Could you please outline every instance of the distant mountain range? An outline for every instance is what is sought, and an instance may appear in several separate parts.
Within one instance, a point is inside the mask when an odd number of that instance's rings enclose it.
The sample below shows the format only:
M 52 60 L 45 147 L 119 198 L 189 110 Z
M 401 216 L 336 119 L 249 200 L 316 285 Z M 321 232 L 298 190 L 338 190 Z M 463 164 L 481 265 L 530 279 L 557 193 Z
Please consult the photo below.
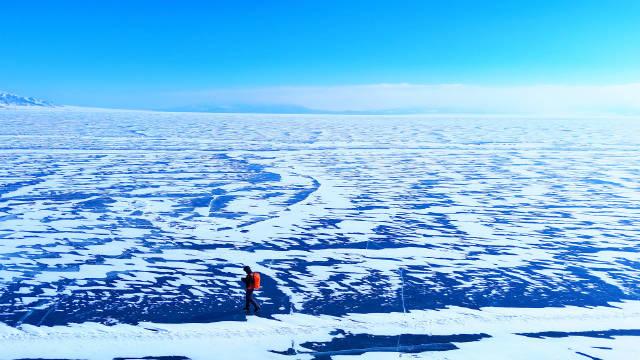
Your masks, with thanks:
M 50 102 L 43 100 L 31 97 L 27 97 L 21 96 L 14 94 L 0 91 L 0 107 L 21 106 L 49 107 L 54 106 Z
M 424 109 L 414 108 L 392 109 L 366 111 L 350 110 L 335 111 L 314 109 L 301 106 L 284 104 L 276 105 L 235 104 L 222 106 L 216 105 L 196 105 L 155 109 L 159 111 L 182 112 L 196 112 L 219 113 L 251 113 L 274 114 L 332 114 L 355 115 L 373 115 L 380 114 L 389 115 L 412 114 L 446 113 L 446 109 Z
M 191 105 L 156 109 L 160 111 L 183 112 L 197 112 L 220 113 L 272 113 L 295 114 L 317 113 L 314 110 L 303 107 L 291 105 L 253 105 L 249 104 L 219 105 L 214 105 L 201 104 L 197 105 Z

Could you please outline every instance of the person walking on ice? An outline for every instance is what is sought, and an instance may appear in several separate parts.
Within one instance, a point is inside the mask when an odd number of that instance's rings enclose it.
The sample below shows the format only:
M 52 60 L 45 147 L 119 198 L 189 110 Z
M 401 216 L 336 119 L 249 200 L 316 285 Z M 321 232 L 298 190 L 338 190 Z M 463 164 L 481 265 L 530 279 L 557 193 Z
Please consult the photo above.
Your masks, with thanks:
M 253 272 L 249 266 L 244 266 L 243 270 L 244 270 L 247 276 L 242 278 L 242 280 L 245 285 L 245 310 L 248 315 L 250 312 L 250 304 L 253 304 L 254 308 L 254 313 L 256 313 L 261 309 L 254 297 L 254 290 L 258 290 L 260 287 L 260 274 L 256 272 Z

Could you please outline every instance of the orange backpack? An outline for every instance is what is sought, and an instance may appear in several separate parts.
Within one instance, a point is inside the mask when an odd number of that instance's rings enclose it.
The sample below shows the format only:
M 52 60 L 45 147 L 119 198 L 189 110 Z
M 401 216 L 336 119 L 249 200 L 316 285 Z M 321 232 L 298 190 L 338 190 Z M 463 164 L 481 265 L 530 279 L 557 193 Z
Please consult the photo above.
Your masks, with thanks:
M 260 273 L 254 272 L 252 273 L 253 279 L 253 288 L 254 290 L 258 290 L 260 287 Z

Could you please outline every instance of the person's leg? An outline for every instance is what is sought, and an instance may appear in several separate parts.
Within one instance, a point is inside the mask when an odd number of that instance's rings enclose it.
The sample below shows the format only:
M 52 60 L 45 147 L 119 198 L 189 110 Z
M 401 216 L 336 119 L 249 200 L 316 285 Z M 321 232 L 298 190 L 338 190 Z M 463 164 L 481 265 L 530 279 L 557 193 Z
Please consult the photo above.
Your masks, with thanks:
M 245 311 L 247 311 L 247 313 L 250 309 L 250 304 L 252 301 L 252 295 L 253 291 L 251 290 L 246 290 L 245 297 Z
M 253 294 L 253 291 L 251 291 L 250 300 L 254 307 L 254 311 L 258 311 L 260 308 L 260 307 Z

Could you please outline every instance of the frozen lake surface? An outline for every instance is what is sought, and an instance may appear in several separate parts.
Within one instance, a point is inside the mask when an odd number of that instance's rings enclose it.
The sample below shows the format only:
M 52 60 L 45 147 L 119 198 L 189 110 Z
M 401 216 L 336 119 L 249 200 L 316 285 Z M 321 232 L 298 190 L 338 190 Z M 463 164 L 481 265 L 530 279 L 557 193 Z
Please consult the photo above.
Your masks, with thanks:
M 640 119 L 572 119 L 493 117 L 266 115 L 185 114 L 57 108 L 52 110 L 0 109 L 0 358 L 94 358 L 239 359 L 349 359 L 354 358 L 505 359 L 626 359 L 637 355 L 640 331 Z M 264 288 L 257 294 L 264 307 L 262 317 L 245 318 L 240 277 L 245 264 L 262 273 Z

